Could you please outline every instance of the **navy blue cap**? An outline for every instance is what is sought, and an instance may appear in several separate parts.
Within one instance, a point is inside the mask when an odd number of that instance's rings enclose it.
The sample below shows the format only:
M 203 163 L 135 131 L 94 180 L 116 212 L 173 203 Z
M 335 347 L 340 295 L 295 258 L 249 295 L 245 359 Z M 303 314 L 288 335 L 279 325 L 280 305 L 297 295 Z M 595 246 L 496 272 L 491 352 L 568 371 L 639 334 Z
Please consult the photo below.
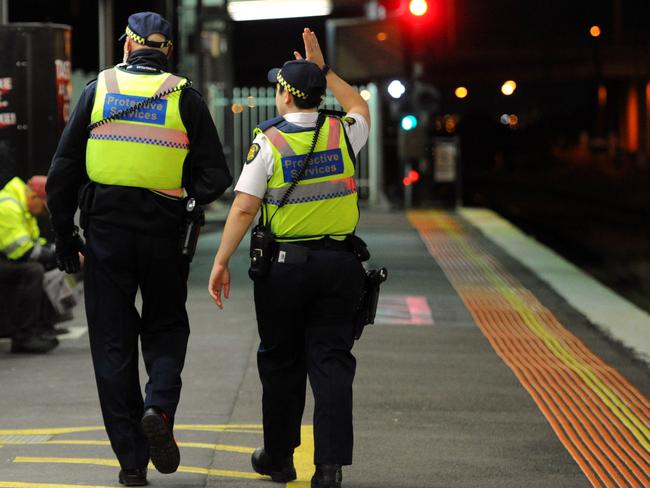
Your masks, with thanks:
M 131 38 L 136 43 L 150 47 L 157 48 L 164 48 L 172 45 L 171 36 L 171 25 L 164 17 L 154 12 L 139 12 L 129 16 L 125 33 L 119 39 L 120 41 L 127 37 Z M 161 42 L 147 40 L 147 37 L 155 33 L 160 34 L 164 36 L 166 40 Z
M 271 69 L 268 73 L 268 78 L 269 82 L 280 84 L 293 95 L 305 101 L 309 100 L 312 101 L 316 97 L 320 98 L 324 93 L 327 87 L 327 81 L 321 69 L 314 63 L 304 60 L 292 60 L 284 63 L 282 68 L 277 68 Z

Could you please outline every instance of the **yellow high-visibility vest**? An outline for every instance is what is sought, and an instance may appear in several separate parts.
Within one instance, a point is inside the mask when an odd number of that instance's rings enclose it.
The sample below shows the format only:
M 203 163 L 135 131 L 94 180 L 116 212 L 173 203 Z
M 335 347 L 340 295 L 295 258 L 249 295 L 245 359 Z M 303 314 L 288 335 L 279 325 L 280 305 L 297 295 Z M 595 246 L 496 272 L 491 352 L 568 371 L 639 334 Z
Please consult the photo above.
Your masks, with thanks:
M 0 251 L 8 260 L 17 260 L 21 258 L 36 245 L 46 242 L 40 238 L 40 232 L 36 218 L 30 213 L 27 206 L 26 189 L 27 185 L 19 178 L 15 176 L 0 192 Z
M 341 239 L 354 232 L 359 220 L 354 156 L 345 136 L 343 124 L 339 118 L 327 116 L 322 128 L 311 160 L 303 176 L 285 205 L 278 210 L 278 205 L 293 180 L 298 174 L 310 149 L 315 129 L 304 129 L 285 121 L 266 127 L 256 129 L 255 134 L 263 133 L 269 141 L 274 159 L 274 172 L 268 183 L 264 201 L 265 223 L 280 241 L 320 239 L 325 236 Z
M 129 186 L 159 190 L 175 196 L 181 196 L 183 165 L 189 149 L 189 142 L 186 129 L 182 121 L 180 111 L 180 90 L 144 106 L 132 113 L 93 129 L 89 136 L 86 153 L 86 168 L 91 181 L 110 185 Z M 185 83 L 185 79 L 165 72 L 153 74 L 133 73 L 115 67 L 101 72 L 97 81 L 96 92 L 91 117 L 91 124 L 107 118 L 152 96 Z

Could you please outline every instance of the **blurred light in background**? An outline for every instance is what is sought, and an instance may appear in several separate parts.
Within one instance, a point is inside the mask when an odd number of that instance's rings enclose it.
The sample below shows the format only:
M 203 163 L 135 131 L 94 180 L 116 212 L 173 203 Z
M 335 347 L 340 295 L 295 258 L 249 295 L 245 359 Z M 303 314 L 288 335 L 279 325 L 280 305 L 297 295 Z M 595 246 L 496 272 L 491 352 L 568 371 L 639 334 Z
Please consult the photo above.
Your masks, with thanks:
M 463 99 L 467 97 L 468 96 L 468 92 L 467 88 L 463 86 L 460 86 L 455 89 L 455 96 L 460 99 Z
M 508 80 L 503 84 L 501 88 L 501 92 L 505 95 L 508 96 L 512 95 L 515 91 L 517 87 L 517 86 L 516 82 L 512 80 Z
M 599 106 L 603 107 L 606 105 L 607 99 L 607 87 L 604 85 L 600 85 L 598 88 L 598 100 Z
M 455 116 L 451 115 L 446 115 L 444 119 L 445 128 L 446 132 L 451 133 L 453 133 L 456 129 L 457 121 Z
M 412 183 L 409 177 L 407 176 L 403 178 L 403 182 L 404 186 L 410 186 Z
M 518 128 L 519 124 L 519 117 L 515 114 L 504 114 L 500 116 L 500 120 L 501 124 L 508 126 L 512 129 Z
M 388 35 L 386 32 L 380 31 L 382 32 L 377 33 L 376 37 L 379 42 L 383 42 L 387 40 L 388 39 Z
M 393 80 L 388 86 L 387 90 L 390 96 L 396 99 L 400 98 L 406 91 L 406 88 L 403 83 L 399 80 Z
M 428 2 L 425 0 L 411 0 L 409 6 L 409 10 L 413 16 L 421 16 L 425 15 L 428 9 Z
M 253 108 L 256 106 L 256 101 L 254 96 L 248 96 L 247 99 L 247 106 L 252 109 Z
M 360 95 L 365 101 L 369 101 L 370 100 L 372 95 L 371 94 L 369 90 L 365 89 L 364 89 L 360 91 Z
M 243 105 L 239 103 L 235 103 L 234 105 L 233 103 L 231 109 L 233 113 L 237 114 L 238 113 L 242 113 L 244 109 Z
M 595 25 L 591 27 L 589 31 L 591 36 L 595 38 L 599 37 L 601 34 L 601 28 L 597 25 Z
M 231 17 L 235 21 L 243 21 L 269 19 L 302 17 L 321 16 L 325 16 L 331 14 L 332 10 L 332 5 L 331 0 L 232 0 L 228 2 L 227 10 Z
M 415 183 L 420 179 L 420 175 L 418 171 L 414 170 L 410 170 L 407 176 L 411 183 Z
M 414 129 L 418 125 L 418 121 L 416 117 L 414 115 L 410 114 L 405 116 L 401 119 L 401 128 L 406 131 L 409 131 Z

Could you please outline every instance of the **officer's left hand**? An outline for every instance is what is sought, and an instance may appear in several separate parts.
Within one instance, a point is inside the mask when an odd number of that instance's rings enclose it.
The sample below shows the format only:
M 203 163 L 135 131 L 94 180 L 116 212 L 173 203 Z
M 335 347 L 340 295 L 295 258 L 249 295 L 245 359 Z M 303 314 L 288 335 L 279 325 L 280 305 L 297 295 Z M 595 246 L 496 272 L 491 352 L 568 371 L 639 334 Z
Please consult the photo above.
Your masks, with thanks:
M 212 269 L 209 282 L 209 292 L 214 301 L 220 309 L 223 309 L 223 304 L 221 296 L 222 288 L 225 299 L 229 298 L 230 288 L 230 273 L 227 265 L 221 264 L 215 262 Z
M 84 254 L 85 248 L 84 243 L 82 239 L 78 234 L 76 227 L 72 234 L 67 236 L 57 235 L 55 238 L 55 244 L 56 260 L 58 267 L 60 270 L 70 274 L 77 273 L 81 267 L 80 255 Z

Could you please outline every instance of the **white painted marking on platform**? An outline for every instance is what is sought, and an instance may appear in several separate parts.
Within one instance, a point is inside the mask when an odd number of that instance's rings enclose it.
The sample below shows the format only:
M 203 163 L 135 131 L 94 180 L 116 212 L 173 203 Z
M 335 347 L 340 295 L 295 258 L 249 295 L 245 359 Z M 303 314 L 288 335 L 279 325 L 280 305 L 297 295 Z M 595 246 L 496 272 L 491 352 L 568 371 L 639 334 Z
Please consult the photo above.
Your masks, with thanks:
M 460 214 L 487 237 L 543 280 L 569 303 L 608 335 L 631 349 L 636 356 L 650 364 L 650 317 L 646 312 L 606 287 L 554 252 L 527 235 L 495 213 L 487 209 L 475 208 L 460 209 Z
M 88 330 L 86 326 L 72 326 L 66 327 L 69 331 L 68 333 L 57 336 L 59 340 L 76 340 L 82 338 L 86 334 Z
M 429 326 L 434 324 L 433 316 L 426 297 L 422 296 L 392 295 L 380 295 L 375 323 L 375 325 L 402 325 Z

